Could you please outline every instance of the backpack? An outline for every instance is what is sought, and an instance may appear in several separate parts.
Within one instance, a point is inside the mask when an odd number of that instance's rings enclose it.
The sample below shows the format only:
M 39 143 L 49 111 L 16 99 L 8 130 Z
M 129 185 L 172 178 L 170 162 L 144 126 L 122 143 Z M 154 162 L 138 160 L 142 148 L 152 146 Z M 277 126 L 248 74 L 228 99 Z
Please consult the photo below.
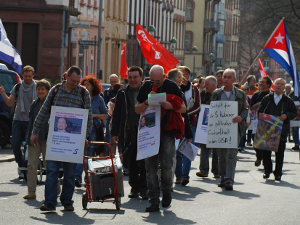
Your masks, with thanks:
M 50 102 L 50 105 L 53 105 L 53 101 L 55 97 L 58 92 L 60 87 L 61 87 L 62 83 L 58 83 L 60 84 L 56 84 L 54 87 L 53 92 L 53 96 Z M 84 87 L 80 86 L 81 88 L 81 95 L 83 104 L 82 106 L 84 109 L 84 101 L 85 93 L 86 89 Z

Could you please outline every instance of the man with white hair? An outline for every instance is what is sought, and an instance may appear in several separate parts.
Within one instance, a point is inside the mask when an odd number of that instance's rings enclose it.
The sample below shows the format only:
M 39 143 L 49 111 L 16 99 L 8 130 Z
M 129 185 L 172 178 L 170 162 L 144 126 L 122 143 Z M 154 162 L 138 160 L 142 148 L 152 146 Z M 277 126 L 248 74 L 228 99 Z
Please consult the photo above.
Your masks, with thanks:
M 278 78 L 274 81 L 275 93 L 272 92 L 263 98 L 260 105 L 258 109 L 258 113 L 263 113 L 270 114 L 275 116 L 279 116 L 280 120 L 284 122 L 283 123 L 278 150 L 275 154 L 276 155 L 275 162 L 275 169 L 276 170 L 272 171 L 272 165 L 271 154 L 272 152 L 268 150 L 261 150 L 263 158 L 264 171 L 263 178 L 267 180 L 272 172 L 273 172 L 276 181 L 281 181 L 283 163 L 285 147 L 288 132 L 290 128 L 290 120 L 293 120 L 297 115 L 297 110 L 293 100 L 284 93 L 285 86 L 285 82 L 282 78 Z
M 160 195 L 160 189 L 163 195 L 162 202 L 162 207 L 167 207 L 171 204 L 172 198 L 171 194 L 172 176 L 173 158 L 175 154 L 175 138 L 173 132 L 165 129 L 165 121 L 169 121 L 169 112 L 174 109 L 172 104 L 169 101 L 159 103 L 167 112 L 163 115 L 161 120 L 160 141 L 159 154 L 145 159 L 145 164 L 147 175 L 148 194 L 150 205 L 146 209 L 147 212 L 152 212 L 159 211 Z M 175 82 L 168 79 L 165 79 L 163 66 L 155 65 L 150 70 L 150 81 L 145 82 L 140 91 L 137 97 L 136 112 L 138 114 L 143 113 L 147 109 L 148 103 L 148 94 L 160 93 L 164 93 L 179 96 L 177 97 L 183 98 L 181 90 Z M 186 106 L 182 100 L 182 107 L 175 112 L 182 113 L 186 113 Z M 159 180 L 157 172 L 159 163 L 161 170 L 161 180 Z
M 248 110 L 246 100 L 246 94 L 241 90 L 237 88 L 233 85 L 236 80 L 236 71 L 233 69 L 226 69 L 223 74 L 223 84 L 224 86 L 214 91 L 211 98 L 211 101 L 238 101 L 238 116 L 234 117 L 232 120 L 233 123 L 238 123 L 238 144 L 240 141 L 241 137 L 244 133 L 246 128 L 246 119 L 248 115 Z M 233 190 L 233 185 L 237 160 L 237 156 L 238 150 L 237 148 L 230 148 L 226 149 L 218 149 L 219 165 L 219 175 L 221 176 L 221 180 L 218 186 L 221 187 L 225 187 L 226 190 Z

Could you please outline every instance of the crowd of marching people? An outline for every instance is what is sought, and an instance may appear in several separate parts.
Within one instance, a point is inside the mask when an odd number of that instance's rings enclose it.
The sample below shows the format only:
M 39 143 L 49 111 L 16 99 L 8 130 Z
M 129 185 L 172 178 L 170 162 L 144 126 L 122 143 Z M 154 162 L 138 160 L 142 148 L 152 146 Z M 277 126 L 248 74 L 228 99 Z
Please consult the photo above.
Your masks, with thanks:
M 143 77 L 143 69 L 137 66 L 133 66 L 128 69 L 128 79 L 121 84 L 117 75 L 112 73 L 109 78 L 111 87 L 104 91 L 98 79 L 91 75 L 81 78 L 82 71 L 79 67 L 73 66 L 69 68 L 62 83 L 51 87 L 49 82 L 45 79 L 34 81 L 34 68 L 30 66 L 24 66 L 22 73 L 23 80 L 12 89 L 9 96 L 5 95 L 7 91 L 0 85 L 0 92 L 6 104 L 10 106 L 16 103 L 12 132 L 11 144 L 18 167 L 19 179 L 24 178 L 20 168 L 24 166 L 20 149 L 23 141 L 28 144 L 27 182 L 28 190 L 23 199 L 36 199 L 36 173 L 41 152 L 46 170 L 45 193 L 45 201 L 39 210 L 46 211 L 55 211 L 57 204 L 57 197 L 60 193 L 60 200 L 66 211 L 74 211 L 72 199 L 75 187 L 81 187 L 83 182 L 83 164 L 45 160 L 47 138 L 51 106 L 59 106 L 73 108 L 83 108 L 88 110 L 88 117 L 84 156 L 107 156 L 110 152 L 103 146 L 93 146 L 88 143 L 92 141 L 104 141 L 110 143 L 114 154 L 120 153 L 122 159 L 124 175 L 129 175 L 129 184 L 131 188 L 128 197 L 149 200 L 150 205 L 146 208 L 147 212 L 160 211 L 159 205 L 167 208 L 172 202 L 173 184 L 186 186 L 190 181 L 191 160 L 183 154 L 176 150 L 175 143 L 176 136 L 172 129 L 179 129 L 183 135 L 180 139 L 192 143 L 201 149 L 199 170 L 196 175 L 202 178 L 209 177 L 209 170 L 218 181 L 216 185 L 227 190 L 233 190 L 238 151 L 243 152 L 246 145 L 251 146 L 255 135 L 252 131 L 250 124 L 262 113 L 278 116 L 283 123 L 281 135 L 275 138 L 280 139 L 278 148 L 276 152 L 275 169 L 273 169 L 271 157 L 272 151 L 259 149 L 253 146 L 256 154 L 255 166 L 264 165 L 264 171 L 263 178 L 267 180 L 272 172 L 276 181 L 281 181 L 285 146 L 286 142 L 292 132 L 295 145 L 294 150 L 299 150 L 299 127 L 293 127 L 290 133 L 290 123 L 297 115 L 297 109 L 294 103 L 297 99 L 293 93 L 292 88 L 283 78 L 277 78 L 273 83 L 269 76 L 264 76 L 256 84 L 256 77 L 252 75 L 248 76 L 246 83 L 241 85 L 236 82 L 236 71 L 232 69 L 221 70 L 216 72 L 215 76 L 200 77 L 191 81 L 191 70 L 185 66 L 180 66 L 165 73 L 164 68 L 158 65 L 153 65 L 150 70 L 149 77 Z M 238 106 L 237 116 L 233 118 L 232 122 L 237 124 L 238 130 L 238 148 L 209 148 L 204 144 L 195 143 L 195 139 L 198 117 L 202 105 L 209 105 L 211 101 L 236 101 Z M 160 134 L 160 145 L 158 154 L 142 160 L 137 160 L 137 148 L 139 124 L 143 122 L 139 115 L 149 107 L 148 94 L 167 93 L 167 102 L 160 102 L 162 108 Z M 69 121 L 59 119 L 52 122 L 57 124 L 57 129 L 66 132 Z M 183 126 L 172 124 L 173 114 L 182 117 L 184 121 Z M 59 169 L 63 168 L 64 177 L 61 191 Z M 209 159 L 212 154 L 211 170 Z

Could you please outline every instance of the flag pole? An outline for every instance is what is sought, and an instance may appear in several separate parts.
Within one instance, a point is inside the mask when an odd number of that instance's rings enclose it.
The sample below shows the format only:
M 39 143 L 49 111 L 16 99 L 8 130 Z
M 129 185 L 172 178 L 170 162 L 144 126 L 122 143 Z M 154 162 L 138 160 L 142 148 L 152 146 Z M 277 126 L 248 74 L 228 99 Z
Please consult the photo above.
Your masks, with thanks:
M 241 85 L 243 81 L 248 74 L 251 69 L 261 53 L 262 53 L 263 49 L 263 47 L 260 52 L 259 52 L 257 56 L 254 60 L 252 64 L 246 73 L 242 78 L 240 82 Z M 264 45 L 265 46 L 270 40 L 279 26 L 280 26 L 281 22 L 286 18 L 284 17 L 283 17 L 278 24 L 268 39 Z

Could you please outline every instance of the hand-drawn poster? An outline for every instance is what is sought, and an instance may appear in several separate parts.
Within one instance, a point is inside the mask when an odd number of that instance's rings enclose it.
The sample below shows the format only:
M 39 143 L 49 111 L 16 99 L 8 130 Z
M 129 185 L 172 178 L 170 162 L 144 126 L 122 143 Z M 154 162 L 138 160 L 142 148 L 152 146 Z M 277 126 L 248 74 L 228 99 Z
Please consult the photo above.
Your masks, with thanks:
M 51 106 L 51 113 L 49 123 L 49 129 L 47 143 L 46 156 L 46 160 L 50 160 L 66 162 L 78 163 L 82 163 L 83 161 L 84 148 L 86 136 L 88 113 L 88 109 L 72 108 L 56 106 Z
M 150 157 L 154 155 L 158 154 L 159 150 L 160 142 L 160 123 L 161 111 L 161 107 L 160 105 L 158 106 L 148 106 L 146 110 L 140 115 L 140 118 L 138 134 L 138 141 L 137 160 L 139 160 Z
M 209 111 L 210 105 L 207 105 L 201 104 L 201 109 L 198 117 L 198 121 L 196 130 L 195 135 L 195 142 L 198 143 L 206 144 L 207 138 L 207 131 L 209 116 Z
M 253 146 L 257 149 L 268 150 L 277 152 L 278 150 L 282 128 L 283 123 L 284 122 L 279 119 L 279 116 L 275 116 L 267 114 L 261 113 L 259 116 L 259 118 L 256 133 L 254 138 L 254 142 Z
M 300 125 L 300 102 L 298 101 L 294 101 L 295 104 L 297 109 L 297 116 L 294 120 L 290 120 L 290 127 L 299 127 Z
M 209 116 L 207 132 L 207 143 L 206 141 L 207 148 L 238 148 L 238 123 L 233 123 L 232 120 L 234 117 L 238 116 L 238 103 L 235 101 L 213 101 L 210 103 Z

